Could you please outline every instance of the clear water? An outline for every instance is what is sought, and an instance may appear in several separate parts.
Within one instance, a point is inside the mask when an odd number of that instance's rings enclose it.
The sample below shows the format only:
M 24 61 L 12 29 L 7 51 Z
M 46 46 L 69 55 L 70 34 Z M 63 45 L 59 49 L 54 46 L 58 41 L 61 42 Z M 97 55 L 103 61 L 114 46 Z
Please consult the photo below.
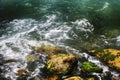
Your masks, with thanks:
M 0 58 L 5 60 L 10 59 L 15 59 L 19 62 L 13 63 L 9 63 L 1 65 L 0 64 L 1 69 L 4 69 L 3 76 L 7 78 L 11 78 L 12 80 L 16 80 L 17 77 L 15 73 L 20 68 L 27 68 L 31 65 L 28 65 L 29 61 L 26 60 L 26 56 L 30 54 L 34 51 L 30 48 L 30 46 L 51 45 L 56 46 L 60 46 L 65 48 L 68 49 L 68 48 L 77 54 L 80 54 L 90 61 L 96 64 L 104 69 L 104 71 L 109 71 L 109 67 L 95 58 L 91 56 L 86 53 L 82 53 L 78 52 L 84 49 L 105 48 L 115 48 L 120 49 L 120 12 L 119 7 L 120 9 L 120 3 L 119 5 L 120 0 L 67 0 L 0 0 L 0 54 Z M 42 77 L 42 73 L 40 69 L 44 67 L 44 63 L 46 62 L 46 55 L 39 55 L 36 53 L 33 54 L 38 56 L 42 58 L 40 60 L 35 62 L 35 69 L 31 71 L 30 75 L 28 76 L 28 80 L 33 77 L 37 76 L 38 75 Z M 118 76 L 120 74 L 115 71 L 110 70 L 114 76 Z M 96 74 L 99 75 L 101 74 Z

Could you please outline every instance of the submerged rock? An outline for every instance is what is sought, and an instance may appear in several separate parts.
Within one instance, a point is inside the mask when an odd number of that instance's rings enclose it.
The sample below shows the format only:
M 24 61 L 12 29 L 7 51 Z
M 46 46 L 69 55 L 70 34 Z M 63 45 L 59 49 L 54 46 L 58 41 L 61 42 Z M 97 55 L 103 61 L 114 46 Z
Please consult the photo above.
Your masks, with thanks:
M 55 74 L 66 74 L 72 70 L 77 64 L 77 61 L 74 55 L 72 54 L 59 54 L 51 56 L 49 60 L 47 62 L 47 68 L 49 71 L 54 73 Z
M 17 62 L 17 60 L 15 59 L 7 59 L 2 62 L 4 63 L 8 63 Z
M 34 47 L 33 49 L 39 53 L 44 54 L 46 54 L 50 56 L 54 54 L 62 53 L 66 53 L 66 50 L 64 48 L 60 48 L 48 45 L 46 46 L 42 46 Z
M 29 55 L 27 56 L 26 57 L 27 61 L 34 61 L 38 60 L 38 57 L 34 55 Z
M 120 50 L 114 49 L 101 49 L 103 50 L 99 49 L 101 50 L 94 50 L 90 51 L 91 53 L 92 54 L 100 59 L 108 64 L 108 66 L 116 69 L 120 71 Z
M 97 72 L 99 73 L 102 72 L 102 68 L 100 68 L 96 65 L 90 62 L 83 62 L 83 64 L 81 66 L 81 70 L 86 73 Z

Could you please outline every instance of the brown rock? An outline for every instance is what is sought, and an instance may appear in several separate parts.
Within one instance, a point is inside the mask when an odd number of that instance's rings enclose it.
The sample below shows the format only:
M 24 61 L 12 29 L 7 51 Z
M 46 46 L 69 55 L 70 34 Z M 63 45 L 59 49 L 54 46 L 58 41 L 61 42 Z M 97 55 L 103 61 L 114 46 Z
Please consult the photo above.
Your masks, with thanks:
M 18 70 L 17 71 L 16 75 L 22 76 L 27 75 L 27 70 L 23 68 L 22 68 Z

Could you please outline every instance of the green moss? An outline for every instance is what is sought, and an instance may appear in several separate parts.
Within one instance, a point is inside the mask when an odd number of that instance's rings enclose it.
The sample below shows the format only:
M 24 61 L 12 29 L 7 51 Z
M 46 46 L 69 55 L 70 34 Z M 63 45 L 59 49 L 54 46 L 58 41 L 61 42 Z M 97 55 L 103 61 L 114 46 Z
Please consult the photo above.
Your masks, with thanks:
M 81 67 L 82 71 L 90 73 L 91 72 L 101 72 L 103 70 L 94 64 L 90 62 L 83 62 L 82 66 Z

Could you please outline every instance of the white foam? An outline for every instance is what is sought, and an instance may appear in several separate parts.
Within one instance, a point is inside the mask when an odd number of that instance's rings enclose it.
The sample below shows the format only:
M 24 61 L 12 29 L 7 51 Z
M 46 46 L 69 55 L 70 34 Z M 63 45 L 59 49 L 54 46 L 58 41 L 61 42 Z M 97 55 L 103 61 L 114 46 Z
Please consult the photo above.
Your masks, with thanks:
M 6 77 L 11 77 L 12 79 L 13 80 L 18 76 L 15 75 L 15 71 L 19 68 L 18 67 L 22 68 L 26 68 L 27 65 L 26 56 L 30 54 L 32 50 L 31 50 L 30 46 L 50 45 L 60 45 L 58 46 L 65 44 L 60 41 L 63 41 L 68 39 L 72 39 L 75 35 L 77 39 L 79 36 L 74 32 L 73 28 L 78 29 L 80 31 L 88 32 L 92 32 L 94 29 L 92 25 L 90 24 L 88 20 L 84 19 L 79 19 L 73 22 L 69 22 L 72 24 L 70 25 L 66 22 L 56 22 L 57 16 L 53 14 L 54 15 L 48 15 L 46 16 L 47 20 L 45 21 L 39 21 L 39 22 L 33 19 L 16 19 L 6 25 L 8 25 L 7 31 L 8 29 L 8 33 L 4 34 L 4 36 L 0 37 L 1 41 L 0 45 L 1 47 L 0 52 L 4 57 L 6 59 L 15 59 L 19 61 L 15 63 L 9 63 L 5 65 L 9 66 L 4 70 L 8 71 L 5 74 Z M 44 66 L 44 64 L 40 63 L 39 64 L 35 70 L 35 71 L 32 72 L 30 77 L 34 76 L 40 73 L 39 69 L 37 68 L 40 68 Z M 32 36 L 36 36 L 40 38 L 39 40 L 30 37 Z M 71 37 L 70 35 L 68 34 L 72 32 L 75 34 Z M 36 34 L 31 34 L 32 32 L 36 32 Z M 11 68 L 10 70 L 8 69 Z

